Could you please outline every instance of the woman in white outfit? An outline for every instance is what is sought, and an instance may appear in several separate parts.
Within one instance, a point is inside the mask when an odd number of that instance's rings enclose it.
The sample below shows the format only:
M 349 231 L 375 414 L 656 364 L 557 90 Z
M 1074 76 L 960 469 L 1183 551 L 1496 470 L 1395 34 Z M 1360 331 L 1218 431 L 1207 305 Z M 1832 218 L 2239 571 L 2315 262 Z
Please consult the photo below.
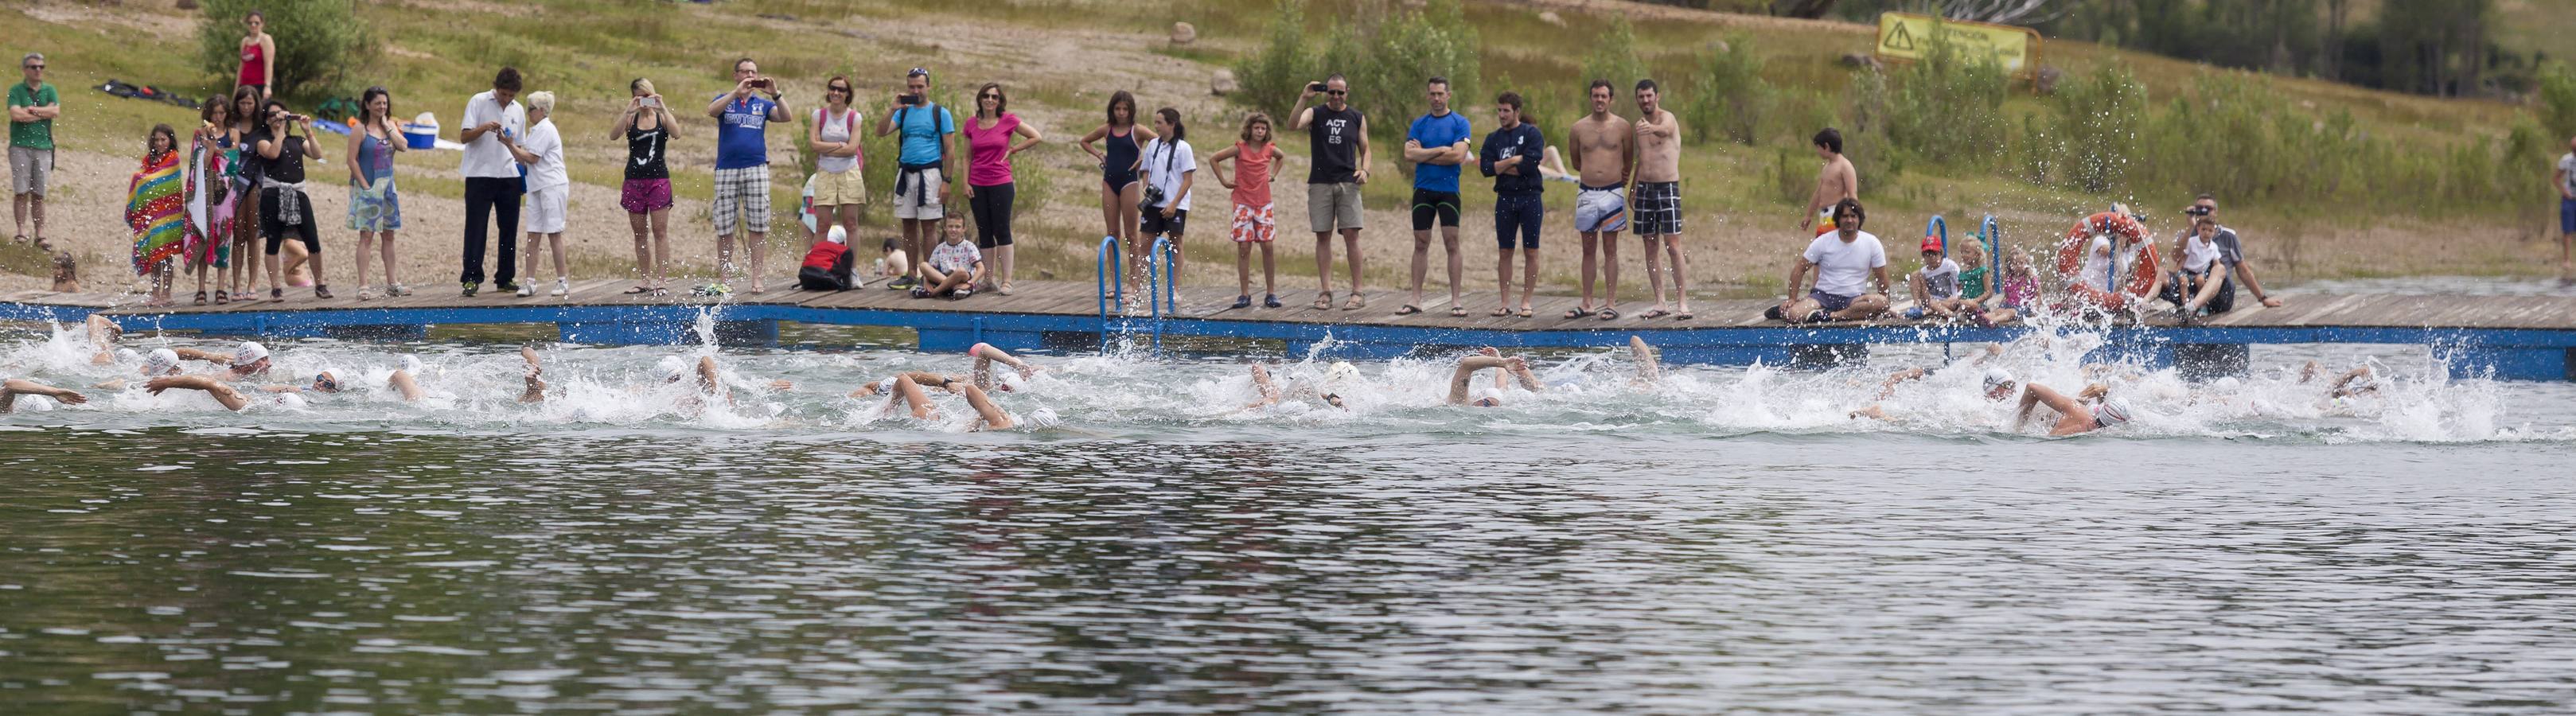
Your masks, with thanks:
M 545 257 L 539 250 L 549 246 L 555 266 L 556 280 L 548 295 L 561 297 L 568 294 L 568 271 L 561 237 L 565 229 L 569 184 L 559 132 L 549 119 L 556 97 L 550 92 L 540 91 L 529 94 L 526 103 L 529 121 L 526 137 L 515 141 L 504 134 L 502 140 L 519 163 L 526 166 L 526 199 L 523 222 L 527 230 L 527 243 L 522 253 L 529 258 L 525 275 L 532 278 Z M 534 295 L 535 287 L 532 281 L 522 280 L 517 295 L 524 297 Z

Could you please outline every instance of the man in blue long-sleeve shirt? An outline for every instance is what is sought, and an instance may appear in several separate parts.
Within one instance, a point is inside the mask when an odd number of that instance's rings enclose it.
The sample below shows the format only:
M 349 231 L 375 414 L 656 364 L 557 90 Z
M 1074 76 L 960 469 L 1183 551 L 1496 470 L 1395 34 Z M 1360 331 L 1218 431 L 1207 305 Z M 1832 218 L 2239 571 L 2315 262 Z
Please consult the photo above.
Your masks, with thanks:
M 1490 314 L 1497 317 L 1513 315 L 1510 280 L 1515 236 L 1524 260 L 1523 289 L 1516 314 L 1525 319 L 1533 316 L 1532 298 L 1538 274 L 1539 234 L 1545 211 L 1542 201 L 1543 182 L 1538 165 L 1545 152 L 1544 138 L 1537 128 L 1522 121 L 1523 98 L 1514 92 L 1503 92 L 1496 100 L 1497 129 L 1487 136 L 1480 154 L 1479 169 L 1484 176 L 1494 177 L 1496 233 L 1500 247 L 1496 263 L 1501 305 Z

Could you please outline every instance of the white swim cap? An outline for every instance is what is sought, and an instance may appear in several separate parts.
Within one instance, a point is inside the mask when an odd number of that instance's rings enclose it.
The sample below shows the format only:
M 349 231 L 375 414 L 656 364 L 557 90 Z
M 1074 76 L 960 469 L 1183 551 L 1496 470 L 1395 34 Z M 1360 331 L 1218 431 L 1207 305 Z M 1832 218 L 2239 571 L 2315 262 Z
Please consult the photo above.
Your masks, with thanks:
M 1050 407 L 1040 407 L 1030 413 L 1026 416 L 1027 422 L 1036 427 L 1050 427 L 1060 423 L 1060 416 Z
M 687 372 L 687 361 L 677 356 L 664 356 L 657 361 L 656 372 L 663 376 L 665 380 L 677 380 Z
M 2224 376 L 2212 382 L 2211 387 L 2216 390 L 2232 392 L 2238 390 L 2242 383 L 2236 378 L 2232 376 Z
M 1983 383 L 1985 387 L 1989 389 L 2013 383 L 2013 376 L 2007 371 L 2001 368 L 1990 368 L 1984 373 Z
M 2094 407 L 2093 414 L 2096 421 L 2106 427 L 2115 426 L 2127 423 L 2131 420 L 2131 416 L 2128 405 L 2123 401 L 2115 398 L 2109 398 Z
M 401 370 L 407 371 L 416 375 L 424 371 L 424 365 L 415 355 L 409 354 L 404 354 L 401 358 Z
M 1338 383 L 1357 380 L 1360 376 L 1358 369 L 1351 363 L 1344 361 L 1336 361 L 1328 367 L 1324 379 L 1328 383 Z
M 826 240 L 832 243 L 836 244 L 847 245 L 847 233 L 843 226 L 833 225 L 827 233 Z
M 141 360 L 142 356 L 131 348 L 118 348 L 114 354 L 116 361 L 122 363 L 129 363 Z
M 901 376 L 890 376 L 876 383 L 879 392 L 890 395 L 895 393 L 896 385 L 896 381 L 901 380 Z
M 235 367 L 247 365 L 269 357 L 269 350 L 257 342 L 243 342 L 235 350 L 232 357 L 232 362 Z
M 141 371 L 144 375 L 151 377 L 158 377 L 172 373 L 177 369 L 180 359 L 172 349 L 166 348 L 154 349 L 144 360 Z

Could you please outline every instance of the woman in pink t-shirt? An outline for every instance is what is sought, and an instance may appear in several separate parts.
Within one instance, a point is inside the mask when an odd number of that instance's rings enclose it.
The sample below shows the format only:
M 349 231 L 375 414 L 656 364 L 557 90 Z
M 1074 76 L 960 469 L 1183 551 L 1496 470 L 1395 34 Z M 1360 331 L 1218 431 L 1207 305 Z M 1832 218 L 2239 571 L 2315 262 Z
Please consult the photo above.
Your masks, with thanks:
M 1015 183 L 1009 159 L 1012 154 L 1027 150 L 1042 142 L 1041 133 L 1014 114 L 1007 113 L 1007 96 L 999 83 L 987 83 L 977 90 L 977 112 L 959 131 L 963 154 L 968 157 L 966 194 L 977 227 L 977 242 L 993 263 L 984 289 L 1010 296 L 1013 265 L 1012 207 L 1015 197 Z M 1023 138 L 1015 144 L 1012 140 L 1014 135 Z
M 1246 119 L 1237 144 L 1221 150 L 1210 158 L 1209 164 L 1220 184 L 1230 189 L 1233 206 L 1232 237 L 1238 248 L 1238 278 L 1240 294 L 1233 308 L 1245 308 L 1251 305 L 1249 290 L 1249 252 L 1256 243 L 1261 250 L 1265 284 L 1264 307 L 1279 308 L 1283 305 L 1275 294 L 1275 269 L 1272 242 L 1276 233 L 1270 182 L 1277 162 L 1285 154 L 1273 143 L 1272 122 L 1266 114 L 1255 112 Z M 1238 167 L 1231 175 L 1221 168 L 1227 160 L 1237 161 Z

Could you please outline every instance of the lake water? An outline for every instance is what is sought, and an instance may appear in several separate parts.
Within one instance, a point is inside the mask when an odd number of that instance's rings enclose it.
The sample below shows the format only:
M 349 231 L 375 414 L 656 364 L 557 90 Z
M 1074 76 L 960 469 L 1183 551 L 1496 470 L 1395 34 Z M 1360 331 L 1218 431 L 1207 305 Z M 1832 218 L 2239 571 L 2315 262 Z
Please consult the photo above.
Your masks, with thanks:
M 203 396 L 92 389 L 88 407 L 25 398 L 0 433 L 0 697 L 23 712 L 814 711 L 2092 713 L 2289 710 L 2358 713 L 2568 713 L 2576 703 L 2576 497 L 2566 459 L 2576 440 L 2576 385 L 2452 380 L 2418 348 L 2257 347 L 2252 375 L 2215 385 L 2122 367 L 2101 374 L 2140 414 L 2132 426 L 2061 440 L 2008 429 L 2005 408 L 1978 397 L 1979 366 L 1946 370 L 1876 398 L 1888 370 L 1945 363 L 1942 347 L 1879 351 L 1870 366 L 1825 373 L 1677 366 L 1655 387 L 1632 386 L 1625 351 L 1535 355 L 1545 392 L 1498 391 L 1501 408 L 1446 407 L 1448 358 L 1352 366 L 1289 359 L 1275 367 L 1289 388 L 1335 391 L 1347 410 L 1305 400 L 1257 411 L 1242 361 L 1215 358 L 1037 357 L 1048 369 L 998 400 L 1037 429 L 965 434 L 955 397 L 925 422 L 843 394 L 898 369 L 967 370 L 967 359 L 895 349 L 723 351 L 733 404 L 691 414 L 653 371 L 658 358 L 710 348 L 548 348 L 549 402 L 519 406 L 516 346 L 482 342 L 379 344 L 309 341 L 274 344 L 280 382 L 334 369 L 358 391 L 228 413 Z M 94 366 L 69 334 L 0 334 L 0 374 L 80 387 L 132 373 L 132 366 Z M 1994 363 L 2025 379 L 2071 388 L 2088 379 L 2081 339 L 2014 347 Z M 2375 364 L 2379 390 L 2337 401 L 2296 373 L 2311 358 L 2332 370 Z M 405 354 L 419 357 L 430 399 L 413 406 L 375 387 Z M 1847 418 L 1875 403 L 1896 423 Z

